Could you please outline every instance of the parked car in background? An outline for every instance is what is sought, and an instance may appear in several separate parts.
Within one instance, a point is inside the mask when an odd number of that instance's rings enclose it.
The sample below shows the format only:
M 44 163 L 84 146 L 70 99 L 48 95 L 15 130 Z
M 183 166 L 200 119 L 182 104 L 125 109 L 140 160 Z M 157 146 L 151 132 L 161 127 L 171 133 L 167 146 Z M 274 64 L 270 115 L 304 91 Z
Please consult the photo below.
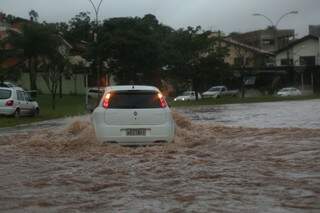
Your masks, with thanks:
M 195 91 L 187 91 L 183 92 L 183 94 L 175 98 L 174 97 L 174 101 L 183 101 L 196 100 L 196 95 Z M 201 99 L 201 96 L 198 92 L 198 99 Z
M 98 105 L 101 99 L 101 98 L 105 91 L 105 87 L 99 87 L 101 88 L 95 87 L 91 87 L 93 88 L 88 88 L 86 94 L 86 107 L 87 111 L 92 112 Z
M 19 87 L 0 87 L 0 115 L 13 115 L 17 117 L 19 117 L 23 115 L 30 115 L 35 116 L 39 114 L 40 110 L 38 103 L 32 99 L 28 93 L 21 88 Z
M 124 145 L 141 145 L 167 143 L 173 142 L 174 137 L 174 122 L 170 110 L 164 97 L 157 88 L 150 86 L 113 86 L 111 87 L 107 87 L 99 104 L 95 109 L 92 115 L 92 121 L 98 141 L 102 143 L 112 143 Z
M 299 89 L 292 87 L 286 87 L 288 88 L 284 88 L 280 90 L 277 92 L 277 96 L 287 97 L 288 96 L 298 96 L 302 95 L 301 91 Z
M 238 95 L 239 94 L 239 90 L 227 90 L 229 89 L 225 86 L 213 86 L 207 91 L 202 94 L 202 97 L 205 98 L 219 98 L 225 96 L 232 96 L 234 97 Z

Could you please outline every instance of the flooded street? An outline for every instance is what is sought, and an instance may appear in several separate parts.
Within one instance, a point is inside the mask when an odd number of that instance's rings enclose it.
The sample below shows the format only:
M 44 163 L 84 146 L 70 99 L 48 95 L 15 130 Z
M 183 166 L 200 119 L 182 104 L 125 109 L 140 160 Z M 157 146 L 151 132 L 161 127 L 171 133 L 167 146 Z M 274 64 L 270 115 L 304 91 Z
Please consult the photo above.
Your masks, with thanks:
M 89 117 L 74 118 L 54 128 L 15 132 L 12 128 L 9 134 L 0 135 L 0 212 L 7 212 L 277 212 L 281 213 L 320 212 L 320 147 L 319 106 L 320 101 L 307 101 L 294 104 L 276 103 L 235 105 L 182 109 L 173 113 L 177 125 L 175 143 L 163 146 L 131 148 L 114 145 L 100 145 L 96 141 Z M 311 117 L 307 115 L 311 108 L 315 110 Z M 250 113 L 257 114 L 255 122 Z M 282 122 L 279 113 L 284 113 Z M 291 110 L 293 114 L 285 114 Z M 298 118 L 304 118 L 303 122 Z
M 203 123 L 204 122 L 221 124 L 229 126 L 235 126 L 265 128 L 290 128 L 294 127 L 301 128 L 320 128 L 320 100 L 299 101 L 274 102 L 266 103 L 237 104 L 210 106 L 209 107 L 205 106 L 178 110 L 195 121 Z

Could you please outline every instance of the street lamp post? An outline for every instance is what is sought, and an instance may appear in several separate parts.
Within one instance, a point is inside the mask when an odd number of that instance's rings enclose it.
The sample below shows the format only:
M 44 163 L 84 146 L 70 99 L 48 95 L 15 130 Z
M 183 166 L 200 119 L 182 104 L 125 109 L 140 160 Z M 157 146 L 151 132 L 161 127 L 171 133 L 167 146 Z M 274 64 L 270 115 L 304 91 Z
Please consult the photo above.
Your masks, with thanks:
M 278 22 L 273 22 L 270 18 L 263 14 L 258 13 L 254 13 L 253 16 L 260 16 L 264 18 L 269 22 L 270 22 L 271 26 L 274 31 L 274 44 L 276 49 L 278 49 L 278 43 L 277 32 L 277 28 L 282 19 L 283 19 L 287 16 L 289 15 L 298 14 L 298 11 L 291 11 L 289 12 L 288 12 L 282 15 L 277 21 Z
M 96 25 L 98 25 L 99 21 L 99 13 L 101 5 L 103 1 L 104 0 L 100 0 L 99 4 L 97 6 L 92 2 L 94 1 L 90 0 L 89 1 L 91 4 L 93 8 L 95 13 L 95 17 Z
M 103 0 L 100 0 L 98 5 L 94 4 L 93 0 L 88 0 L 91 4 L 93 8 L 95 15 L 95 28 L 93 36 L 93 40 L 97 48 L 98 46 L 98 34 L 99 18 L 99 14 L 100 8 L 102 4 Z M 98 99 L 100 99 L 100 86 L 101 78 L 100 80 L 101 75 L 100 64 L 99 56 L 97 55 L 96 56 L 96 60 L 95 58 L 96 64 L 95 62 L 96 68 L 98 89 Z M 96 53 L 97 54 L 97 50 Z M 88 91 L 88 88 L 87 89 Z
M 104 0 L 100 0 L 99 2 L 100 3 L 96 5 L 93 1 L 94 0 L 88 0 L 92 6 L 95 14 L 95 26 L 96 24 L 93 34 L 93 41 L 97 47 L 98 39 L 98 35 L 99 17 L 99 13 L 101 5 L 103 1 Z M 95 59 L 96 63 L 97 72 L 98 94 L 98 98 L 99 100 L 101 96 L 100 91 L 100 73 L 99 64 L 100 64 L 98 55 L 97 54 Z M 88 99 L 87 95 L 88 91 L 88 75 L 87 73 L 86 80 L 86 90 L 87 88 L 86 97 L 86 104 L 88 104 Z

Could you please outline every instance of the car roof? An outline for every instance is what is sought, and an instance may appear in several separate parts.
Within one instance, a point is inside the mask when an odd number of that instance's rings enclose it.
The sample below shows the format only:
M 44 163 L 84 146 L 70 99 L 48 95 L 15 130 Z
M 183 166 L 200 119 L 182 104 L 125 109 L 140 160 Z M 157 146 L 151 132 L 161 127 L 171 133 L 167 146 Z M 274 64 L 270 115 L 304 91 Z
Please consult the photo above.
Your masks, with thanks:
M 105 90 L 106 87 L 89 87 L 88 90 L 103 90 L 101 91 Z
M 226 86 L 213 86 L 210 88 L 221 88 Z
M 24 91 L 24 89 L 20 87 L 0 87 L 0 89 L 13 90 L 18 90 L 21 91 L 19 90 Z
M 106 91 L 123 91 L 134 90 L 132 91 L 137 90 L 146 90 L 155 91 L 159 92 L 159 89 L 153 86 L 139 85 L 122 85 L 118 86 L 112 86 L 106 87 Z
M 0 86 L 0 89 L 5 90 L 11 90 L 9 91 L 13 90 L 13 87 L 4 87 Z
M 282 90 L 285 89 L 296 89 L 297 91 L 297 88 L 293 87 L 284 87 L 286 88 L 282 88 Z

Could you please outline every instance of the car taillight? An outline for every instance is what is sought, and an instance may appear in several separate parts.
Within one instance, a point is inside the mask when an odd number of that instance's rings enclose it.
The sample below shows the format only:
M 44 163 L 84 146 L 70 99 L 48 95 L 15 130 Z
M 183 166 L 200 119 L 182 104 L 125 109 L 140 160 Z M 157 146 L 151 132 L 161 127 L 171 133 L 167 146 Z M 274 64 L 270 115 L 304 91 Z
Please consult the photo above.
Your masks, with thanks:
M 5 104 L 5 106 L 13 106 L 14 102 L 13 100 L 8 100 Z
M 104 98 L 103 101 L 103 107 L 107 109 L 109 107 L 109 103 L 111 95 L 110 93 L 107 93 Z
M 166 108 L 167 106 L 166 100 L 165 99 L 161 93 L 158 93 L 158 97 L 160 100 L 160 107 L 162 108 Z

